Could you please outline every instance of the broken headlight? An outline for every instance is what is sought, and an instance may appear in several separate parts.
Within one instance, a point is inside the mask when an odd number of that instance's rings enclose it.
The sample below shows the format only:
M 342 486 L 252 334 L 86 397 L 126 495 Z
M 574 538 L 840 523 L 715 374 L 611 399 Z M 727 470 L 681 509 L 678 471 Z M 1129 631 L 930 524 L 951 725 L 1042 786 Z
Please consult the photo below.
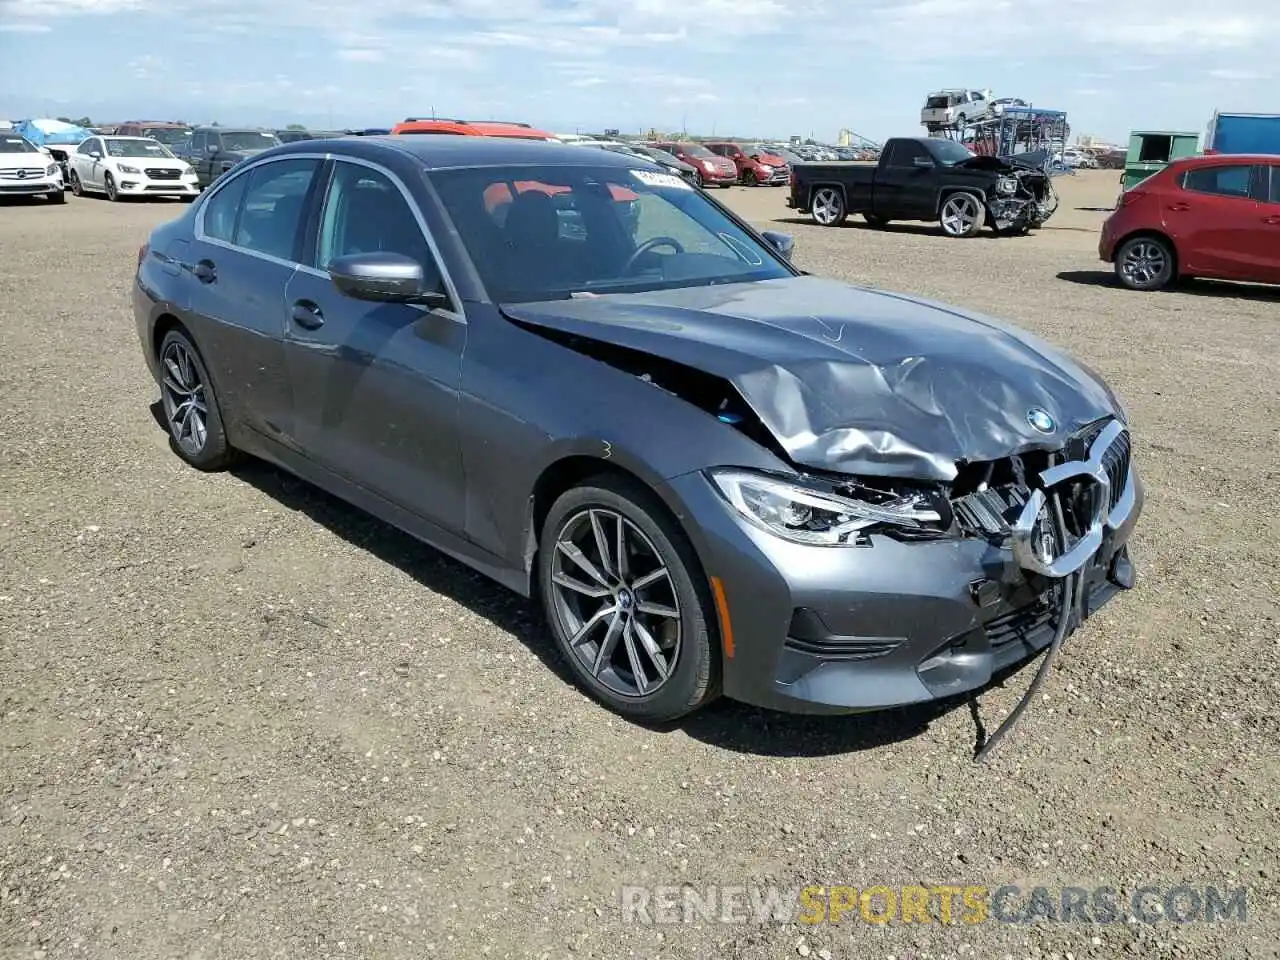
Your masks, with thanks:
M 1019 182 L 1016 177 L 1000 177 L 996 184 L 996 191 L 1005 195 L 1011 195 L 1017 192 Z
M 756 526 L 786 540 L 804 544 L 830 546 L 856 545 L 860 536 L 877 528 L 897 528 L 916 531 L 938 527 L 943 518 L 922 493 L 907 493 L 874 503 L 748 471 L 726 469 L 710 471 L 710 476 L 717 489 L 743 517 Z

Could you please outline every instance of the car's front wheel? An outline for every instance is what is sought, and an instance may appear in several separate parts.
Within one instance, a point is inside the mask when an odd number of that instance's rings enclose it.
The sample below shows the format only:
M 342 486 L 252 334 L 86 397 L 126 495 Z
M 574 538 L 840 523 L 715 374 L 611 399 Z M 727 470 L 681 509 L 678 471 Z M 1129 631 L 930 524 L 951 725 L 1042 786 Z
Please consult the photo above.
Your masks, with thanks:
M 1151 291 L 1164 288 L 1174 280 L 1176 272 L 1174 251 L 1165 240 L 1150 235 L 1131 239 L 1122 244 L 1115 256 L 1115 271 L 1120 282 L 1127 288 L 1140 291 Z
M 541 599 L 558 648 L 581 686 L 598 700 L 628 719 L 649 723 L 669 721 L 695 710 L 719 695 L 719 663 L 712 649 L 707 590 L 694 582 L 699 567 L 687 538 L 653 495 L 636 483 L 604 475 L 565 492 L 553 504 L 541 531 L 538 570 Z
M 77 172 L 73 170 L 70 174 L 71 188 L 74 195 L 78 197 L 83 197 L 84 193 L 82 184 Z
M 956 238 L 965 238 L 974 236 L 980 231 L 986 220 L 986 209 L 982 199 L 976 194 L 965 190 L 949 195 L 943 202 L 940 213 L 940 222 L 943 232 L 948 236 Z
M 166 424 L 170 434 L 170 444 L 175 453 L 190 465 L 204 471 L 218 471 L 229 465 L 234 457 L 234 451 L 228 443 L 217 398 L 205 364 L 198 350 L 184 331 L 175 328 L 166 334 L 160 345 L 161 395 Z
M 104 174 L 104 186 L 106 194 L 109 200 L 115 202 L 121 199 L 116 183 L 113 176 L 109 171 Z

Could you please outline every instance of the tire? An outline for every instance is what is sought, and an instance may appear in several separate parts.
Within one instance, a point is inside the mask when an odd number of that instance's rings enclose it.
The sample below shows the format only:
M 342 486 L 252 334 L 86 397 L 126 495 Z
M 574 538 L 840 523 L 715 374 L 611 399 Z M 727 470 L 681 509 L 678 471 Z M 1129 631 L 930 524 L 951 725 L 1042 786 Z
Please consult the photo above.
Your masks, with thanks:
M 942 202 L 939 214 L 940 223 L 944 234 L 954 238 L 967 238 L 975 236 L 985 224 L 987 217 L 985 204 L 980 196 L 969 191 L 958 191 L 945 197 Z
M 695 169 L 694 174 L 694 178 L 695 186 L 701 189 L 705 189 L 705 182 L 702 173 Z
M 813 192 L 810 202 L 810 211 L 812 219 L 818 224 L 825 227 L 836 227 L 843 224 L 847 216 L 847 210 L 843 193 L 838 187 L 826 186 L 819 188 Z
M 754 171 L 749 168 L 742 173 L 742 183 L 744 186 L 753 187 L 758 186 L 758 180 Z
M 568 490 L 554 502 L 541 529 L 537 571 L 541 602 L 556 646 L 581 688 L 599 702 L 628 719 L 642 723 L 667 723 L 706 705 L 719 695 L 720 658 L 712 648 L 708 619 L 713 608 L 690 542 L 651 492 L 634 482 L 605 475 Z M 624 554 L 630 558 L 620 581 L 615 562 L 619 525 L 624 531 Z M 581 566 L 560 546 L 563 542 L 576 546 L 597 577 Z M 658 659 L 667 666 L 664 679 Z M 601 542 L 609 554 L 601 558 Z
M 185 195 L 181 195 L 180 198 L 181 202 L 187 204 L 194 202 L 198 194 L 187 194 Z
M 74 195 L 78 197 L 84 197 L 83 187 L 78 174 L 73 170 L 70 175 L 71 188 Z
M 865 222 L 871 227 L 877 229 L 881 229 L 889 225 L 890 221 L 883 217 L 869 213 L 863 213 L 862 215 Z
M 1121 244 L 1115 255 L 1115 271 L 1120 283 L 1128 289 L 1140 291 L 1153 291 L 1168 287 L 1177 278 L 1176 255 L 1172 246 L 1164 238 L 1147 235 L 1132 238 Z
M 56 204 L 65 204 L 67 201 L 66 195 L 64 190 L 59 190 L 55 193 L 49 194 L 47 195 L 50 202 Z
M 107 198 L 113 202 L 119 202 L 121 198 L 118 192 L 113 175 L 109 172 L 104 173 L 104 186 Z
M 172 451 L 189 465 L 199 470 L 210 472 L 223 470 L 233 462 L 236 454 L 227 440 L 216 394 L 203 359 L 189 336 L 182 329 L 174 329 L 165 334 L 159 352 L 162 375 L 161 398 Z M 195 409 L 191 410 L 186 401 L 194 401 Z M 204 405 L 202 420 L 199 406 Z

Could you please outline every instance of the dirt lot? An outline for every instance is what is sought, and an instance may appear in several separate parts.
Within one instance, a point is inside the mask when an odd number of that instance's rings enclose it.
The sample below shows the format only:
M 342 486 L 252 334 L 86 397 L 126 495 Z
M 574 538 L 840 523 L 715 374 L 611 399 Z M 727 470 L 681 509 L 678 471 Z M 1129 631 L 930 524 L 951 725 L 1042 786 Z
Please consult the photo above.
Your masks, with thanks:
M 1140 587 L 1104 610 L 1070 642 L 1039 703 L 987 767 L 970 762 L 979 722 L 992 730 L 1023 693 L 1030 670 L 962 707 L 839 719 L 795 719 L 723 703 L 667 732 L 644 731 L 611 717 L 568 684 L 530 606 L 400 535 L 265 467 L 206 477 L 180 465 L 147 407 L 158 396 L 142 365 L 127 297 L 137 247 L 152 226 L 181 211 L 177 204 L 115 205 L 97 199 L 0 207 L 0 957 L 156 958 L 470 957 L 728 958 L 1277 957 L 1280 854 L 1280 628 L 1280 294 L 1204 283 L 1173 293 L 1140 296 L 1113 288 L 1095 254 L 1097 227 L 1116 192 L 1115 173 L 1062 179 L 1063 209 L 1041 233 L 1023 238 L 948 241 L 925 227 L 826 229 L 788 222 L 781 189 L 719 193 L 756 223 L 796 233 L 799 264 L 814 272 L 932 296 L 1013 319 L 1076 353 L 1107 376 L 1130 406 L 1149 500 L 1135 548 Z M 1250 888 L 1247 923 L 868 924 L 850 913 L 841 924 L 623 924 L 618 892 L 625 885 L 804 885 L 1171 886 Z

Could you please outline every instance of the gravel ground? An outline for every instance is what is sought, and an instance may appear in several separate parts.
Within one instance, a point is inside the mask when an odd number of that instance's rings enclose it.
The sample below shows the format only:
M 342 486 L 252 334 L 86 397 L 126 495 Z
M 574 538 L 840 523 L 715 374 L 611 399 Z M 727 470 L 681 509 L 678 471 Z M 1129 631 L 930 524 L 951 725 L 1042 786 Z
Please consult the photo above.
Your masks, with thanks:
M 1280 294 L 1210 283 L 1150 296 L 1113 288 L 1095 254 L 1097 227 L 1116 191 L 1114 172 L 1062 179 L 1063 210 L 1029 238 L 946 240 L 924 226 L 877 230 L 789 224 L 782 189 L 718 193 L 757 224 L 796 233 L 798 263 L 813 272 L 936 297 L 1013 319 L 1069 349 L 1108 377 L 1130 406 L 1149 500 L 1135 547 L 1140 586 L 1101 611 L 1068 645 L 1039 702 L 988 766 L 970 762 L 980 723 L 992 730 L 1024 692 L 1027 669 L 964 706 L 835 719 L 788 718 L 723 702 L 667 732 L 633 728 L 585 699 L 565 680 L 531 606 L 393 531 L 264 466 L 211 477 L 183 467 L 147 408 L 158 395 L 142 366 L 127 297 L 138 243 L 181 207 L 70 198 L 66 207 L 0 206 L 0 913 L 0 956 L 125 958 L 718 957 L 730 958 L 1277 957 L 1280 776 L 1278 597 L 1280 593 Z M 1249 887 L 1247 923 L 870 924 L 848 915 L 841 924 L 624 924 L 618 898 L 623 885 L 900 884 Z

